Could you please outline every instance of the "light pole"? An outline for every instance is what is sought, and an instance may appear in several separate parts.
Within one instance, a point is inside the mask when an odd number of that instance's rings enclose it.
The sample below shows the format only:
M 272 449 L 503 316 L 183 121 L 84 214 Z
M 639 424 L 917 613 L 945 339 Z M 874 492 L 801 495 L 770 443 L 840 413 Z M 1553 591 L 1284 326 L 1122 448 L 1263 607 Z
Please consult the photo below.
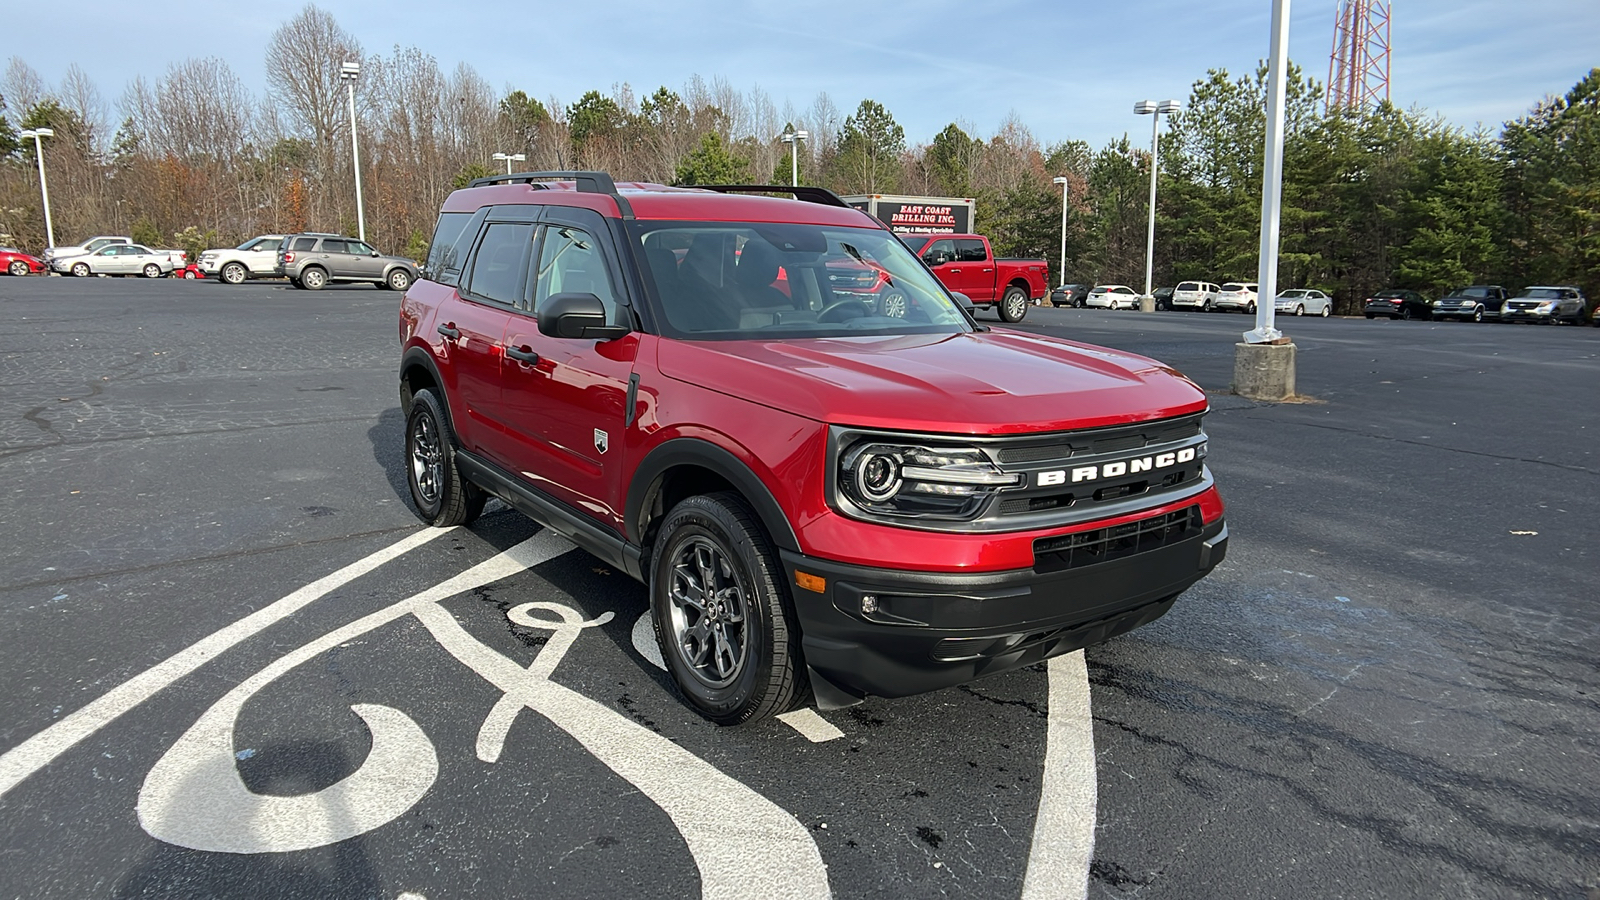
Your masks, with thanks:
M 806 130 L 792 130 L 784 132 L 780 137 L 781 142 L 791 145 L 791 186 L 798 186 L 798 168 L 797 163 L 799 142 L 810 139 Z
M 1065 253 L 1068 206 L 1069 180 L 1063 176 L 1053 177 L 1053 183 L 1060 186 L 1062 191 L 1062 209 L 1060 239 L 1060 262 L 1059 283 L 1065 284 Z
M 1144 297 L 1149 298 L 1152 293 L 1153 257 L 1155 225 L 1156 197 L 1156 183 L 1158 167 L 1158 132 L 1160 115 L 1164 113 L 1171 114 L 1182 108 L 1179 101 L 1169 99 L 1157 102 L 1146 100 L 1137 102 L 1134 106 L 1134 111 L 1138 114 L 1151 114 L 1153 118 L 1151 155 L 1151 174 Z
M 20 131 L 20 137 L 25 140 L 32 139 L 35 144 L 40 180 L 44 215 L 47 232 L 47 247 L 54 249 L 53 228 L 45 170 L 42 151 L 42 138 L 55 136 L 52 128 L 45 127 Z
M 341 64 L 340 79 L 346 83 L 352 134 L 352 147 L 358 221 L 358 238 L 365 241 L 364 220 L 359 151 L 357 133 L 357 123 L 354 93 L 355 83 L 359 78 L 361 65 L 359 61 L 349 61 Z
M 506 165 L 506 173 L 508 176 L 512 174 L 512 161 L 522 162 L 526 160 L 526 155 L 521 153 L 513 154 L 508 154 L 501 152 L 496 152 L 491 155 L 492 159 L 498 161 L 504 161 Z
M 1269 343 L 1283 337 L 1275 327 L 1275 301 L 1277 289 L 1284 137 L 1289 0 L 1274 0 L 1271 25 L 1264 159 L 1264 174 L 1258 268 L 1258 298 L 1255 329 L 1244 334 L 1246 343 Z

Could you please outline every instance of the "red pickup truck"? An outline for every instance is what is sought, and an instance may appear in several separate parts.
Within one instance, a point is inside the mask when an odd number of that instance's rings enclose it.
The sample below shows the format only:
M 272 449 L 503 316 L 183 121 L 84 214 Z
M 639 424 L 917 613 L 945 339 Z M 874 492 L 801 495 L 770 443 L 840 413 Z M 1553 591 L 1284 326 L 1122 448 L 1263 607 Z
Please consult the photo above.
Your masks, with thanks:
M 1020 322 L 1024 317 L 1031 300 L 1044 298 L 1048 291 L 1048 268 L 1045 259 L 996 258 L 987 237 L 973 234 L 947 235 L 901 235 L 902 241 L 930 267 L 938 279 L 949 289 L 966 295 L 976 307 L 997 307 L 1001 319 L 1008 323 Z

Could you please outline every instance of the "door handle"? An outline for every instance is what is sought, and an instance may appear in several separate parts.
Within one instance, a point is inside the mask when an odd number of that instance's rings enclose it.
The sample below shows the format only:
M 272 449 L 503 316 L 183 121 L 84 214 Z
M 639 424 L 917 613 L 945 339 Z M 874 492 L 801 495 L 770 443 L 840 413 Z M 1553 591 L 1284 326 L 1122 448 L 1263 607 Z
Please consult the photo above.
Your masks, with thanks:
M 460 332 L 452 323 L 448 323 L 437 326 L 437 332 L 449 340 L 455 340 L 460 338 Z
M 956 268 L 952 268 L 947 270 L 948 272 L 953 273 L 960 273 L 962 269 Z
M 539 362 L 540 358 L 539 354 L 527 347 L 508 347 L 505 351 L 506 356 L 516 360 L 525 365 L 533 365 Z

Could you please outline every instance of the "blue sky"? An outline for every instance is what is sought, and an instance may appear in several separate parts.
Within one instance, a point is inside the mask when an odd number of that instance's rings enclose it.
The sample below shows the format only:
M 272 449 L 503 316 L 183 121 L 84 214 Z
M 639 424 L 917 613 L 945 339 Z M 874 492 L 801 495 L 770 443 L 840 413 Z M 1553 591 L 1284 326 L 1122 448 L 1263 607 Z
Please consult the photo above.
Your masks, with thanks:
M 846 114 L 865 96 L 883 102 L 906 129 L 909 143 L 925 142 L 951 120 L 963 120 L 987 137 L 1014 110 L 1043 143 L 1078 137 L 1098 146 L 1127 132 L 1141 137 L 1146 129 L 1130 110 L 1136 99 L 1184 98 L 1209 67 L 1248 72 L 1267 52 L 1270 0 L 1129 0 L 1106 3 L 925 0 L 915 3 L 814 0 L 808 3 L 669 4 L 598 0 L 579 5 L 482 1 L 449 9 L 416 0 L 323 0 L 320 4 L 361 41 L 368 54 L 414 44 L 435 57 L 446 72 L 465 60 L 497 88 L 508 86 L 571 103 L 584 91 L 629 82 L 641 96 L 662 83 L 677 90 L 693 75 L 722 76 L 741 90 L 760 85 L 781 109 L 786 101 L 804 110 L 821 90 Z M 1393 98 L 1400 106 L 1420 105 L 1465 128 L 1482 121 L 1496 130 L 1547 94 L 1561 94 L 1600 61 L 1600 2 L 1585 0 L 1395 0 Z M 53 85 L 75 61 L 96 81 L 112 116 L 126 83 L 137 75 L 159 77 L 171 63 L 189 56 L 221 56 L 256 93 L 264 91 L 262 56 L 270 33 L 301 8 L 294 3 L 239 4 L 170 0 L 141 14 L 141 21 L 191 23 L 183 28 L 129 30 L 123 16 L 83 15 L 64 27 L 54 6 L 34 3 L 8 12 L 0 57 L 20 56 Z M 1291 15 L 1291 56 L 1319 81 L 1326 79 L 1336 1 L 1300 0 Z

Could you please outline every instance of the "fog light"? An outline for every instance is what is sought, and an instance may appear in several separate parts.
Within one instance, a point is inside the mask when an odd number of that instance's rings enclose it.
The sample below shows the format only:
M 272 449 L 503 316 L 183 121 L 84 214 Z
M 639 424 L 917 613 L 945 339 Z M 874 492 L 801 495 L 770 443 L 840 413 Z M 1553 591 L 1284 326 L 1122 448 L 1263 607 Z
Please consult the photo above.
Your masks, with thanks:
M 863 595 L 861 602 L 861 609 L 864 614 L 870 614 L 875 613 L 879 610 L 878 599 L 873 595 Z

